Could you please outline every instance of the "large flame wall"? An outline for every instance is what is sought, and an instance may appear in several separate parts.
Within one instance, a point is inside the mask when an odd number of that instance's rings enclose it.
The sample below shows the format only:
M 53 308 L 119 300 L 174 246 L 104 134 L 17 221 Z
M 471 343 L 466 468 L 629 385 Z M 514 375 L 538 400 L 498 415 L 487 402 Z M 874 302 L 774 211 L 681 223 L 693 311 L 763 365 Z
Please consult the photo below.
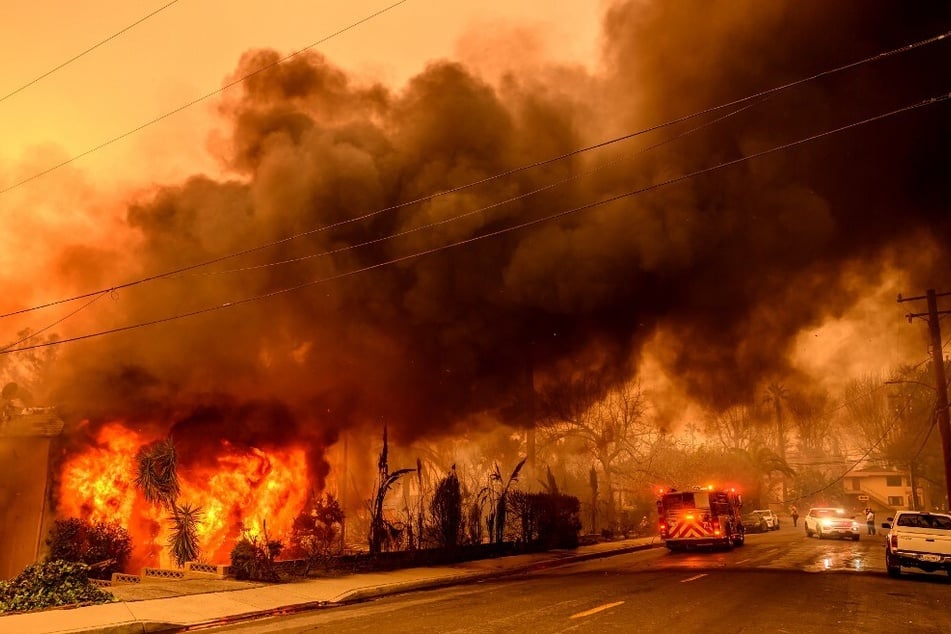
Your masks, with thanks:
M 250 446 L 242 447 L 228 441 L 218 441 L 207 445 L 208 456 L 198 464 L 183 466 L 179 471 L 181 490 L 179 502 L 200 506 L 203 518 L 198 530 L 203 560 L 226 564 L 230 551 L 243 529 L 260 535 L 266 521 L 269 538 L 285 538 L 297 513 L 303 508 L 310 491 L 306 454 L 303 448 L 263 449 Z M 134 483 L 136 468 L 135 457 L 140 448 L 155 439 L 129 429 L 120 423 L 111 423 L 102 427 L 95 436 L 95 443 L 63 460 L 58 483 L 58 516 L 77 517 L 93 521 L 114 521 L 127 528 L 134 541 L 133 569 L 143 565 L 168 565 L 168 557 L 164 554 L 169 532 L 168 510 L 146 502 Z

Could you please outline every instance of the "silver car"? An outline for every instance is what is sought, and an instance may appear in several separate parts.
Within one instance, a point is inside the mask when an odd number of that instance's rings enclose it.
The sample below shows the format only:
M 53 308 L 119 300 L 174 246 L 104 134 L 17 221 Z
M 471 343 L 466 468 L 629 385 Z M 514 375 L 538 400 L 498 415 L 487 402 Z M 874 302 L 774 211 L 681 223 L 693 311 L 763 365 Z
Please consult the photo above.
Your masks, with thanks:
M 850 538 L 855 541 L 859 541 L 860 537 L 859 531 L 860 527 L 859 523 L 854 520 L 854 516 L 846 514 L 844 509 L 828 507 L 818 507 L 810 509 L 804 520 L 805 533 L 809 537 L 815 535 L 820 539 L 830 536 L 842 538 Z

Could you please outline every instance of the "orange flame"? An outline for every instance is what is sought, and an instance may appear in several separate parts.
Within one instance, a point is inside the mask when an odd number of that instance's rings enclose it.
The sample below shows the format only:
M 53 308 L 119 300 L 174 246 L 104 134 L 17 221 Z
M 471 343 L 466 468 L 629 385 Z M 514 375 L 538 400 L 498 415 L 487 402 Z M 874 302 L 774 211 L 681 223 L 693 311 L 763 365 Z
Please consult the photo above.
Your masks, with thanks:
M 209 447 L 214 459 L 205 461 L 206 466 L 188 467 L 178 466 L 181 493 L 178 502 L 201 507 L 201 521 L 198 530 L 202 559 L 218 563 L 227 563 L 231 549 L 244 530 L 253 535 L 260 535 L 266 526 L 269 538 L 287 541 L 294 519 L 307 501 L 309 489 L 306 454 L 303 448 L 297 447 L 265 451 L 258 448 L 243 448 L 224 441 Z M 169 534 L 168 510 L 147 503 L 134 484 L 136 454 L 141 447 L 154 440 L 115 423 L 103 426 L 97 437 L 97 445 L 67 459 L 62 466 L 59 487 L 59 516 L 78 517 L 92 521 L 114 521 L 127 528 L 136 546 L 132 565 L 168 565 L 168 555 L 155 556 L 164 550 Z

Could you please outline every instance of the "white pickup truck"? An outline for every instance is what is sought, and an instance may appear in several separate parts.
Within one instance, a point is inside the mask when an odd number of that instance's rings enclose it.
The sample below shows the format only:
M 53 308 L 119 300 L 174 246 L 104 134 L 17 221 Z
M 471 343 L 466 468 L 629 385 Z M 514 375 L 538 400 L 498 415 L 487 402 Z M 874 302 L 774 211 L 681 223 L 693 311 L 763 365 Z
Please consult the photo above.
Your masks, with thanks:
M 951 576 L 951 515 L 913 511 L 898 511 L 895 516 L 882 524 L 882 528 L 890 529 L 885 538 L 885 562 L 888 574 L 894 577 L 901 575 L 901 567 L 914 567 L 930 572 L 943 570 Z

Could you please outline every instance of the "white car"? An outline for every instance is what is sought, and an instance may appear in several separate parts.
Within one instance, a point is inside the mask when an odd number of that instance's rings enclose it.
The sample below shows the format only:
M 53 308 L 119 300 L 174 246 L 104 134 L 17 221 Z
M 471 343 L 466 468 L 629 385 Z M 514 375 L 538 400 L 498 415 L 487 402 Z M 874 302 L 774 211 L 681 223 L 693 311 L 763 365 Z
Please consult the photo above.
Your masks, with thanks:
M 847 514 L 843 509 L 830 507 L 816 507 L 809 510 L 804 520 L 805 533 L 809 537 L 815 535 L 820 539 L 830 536 L 842 538 L 850 538 L 855 541 L 860 541 L 860 524 L 854 520 L 854 516 Z
M 768 530 L 777 530 L 780 528 L 779 517 L 772 511 L 768 509 L 761 509 L 752 511 L 753 514 L 761 516 L 765 519 Z

